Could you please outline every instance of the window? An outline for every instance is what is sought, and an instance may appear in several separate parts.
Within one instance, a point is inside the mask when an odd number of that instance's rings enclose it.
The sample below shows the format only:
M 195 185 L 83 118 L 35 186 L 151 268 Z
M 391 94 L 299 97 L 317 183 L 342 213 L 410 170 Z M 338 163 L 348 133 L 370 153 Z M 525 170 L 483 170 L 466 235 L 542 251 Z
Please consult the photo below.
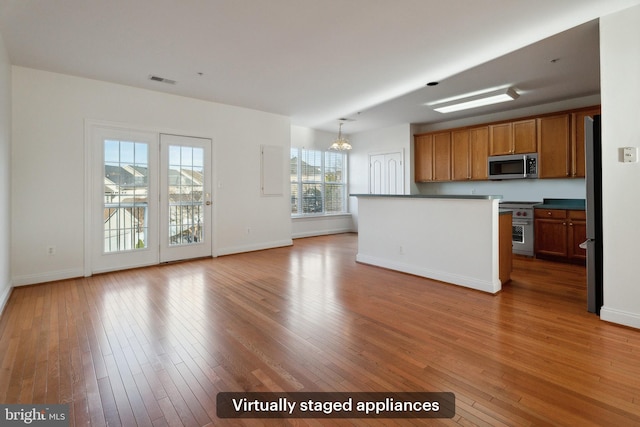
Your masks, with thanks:
M 346 213 L 346 190 L 347 186 L 346 179 L 346 153 L 313 150 L 308 150 L 301 148 L 291 148 L 291 161 L 290 168 L 291 184 L 291 216 L 309 215 Z
M 116 140 L 104 140 L 104 191 L 103 208 L 104 230 L 104 253 L 109 253 L 147 248 L 148 201 L 147 196 L 149 187 L 148 182 L 148 147 L 147 143 Z

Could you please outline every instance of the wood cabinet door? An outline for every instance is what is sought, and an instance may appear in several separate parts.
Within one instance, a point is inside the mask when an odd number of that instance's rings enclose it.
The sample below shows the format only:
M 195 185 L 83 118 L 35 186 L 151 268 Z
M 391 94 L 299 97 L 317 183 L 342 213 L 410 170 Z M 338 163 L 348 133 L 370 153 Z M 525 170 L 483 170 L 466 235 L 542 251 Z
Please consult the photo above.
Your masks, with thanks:
M 568 253 L 567 242 L 567 220 L 561 219 L 536 219 L 534 224 L 535 234 L 535 254 L 548 255 L 559 257 L 567 257 Z
M 461 130 L 451 132 L 451 147 L 452 163 L 451 161 L 452 169 L 452 179 L 455 181 L 461 181 L 470 179 L 471 175 L 470 170 L 470 135 L 468 130 Z
M 533 119 L 514 122 L 512 123 L 513 131 L 513 152 L 518 154 L 535 153 L 537 152 L 536 125 L 536 120 Z
M 489 128 L 489 155 L 498 155 L 511 154 L 513 149 L 512 130 L 512 123 L 502 123 L 504 124 L 490 125 Z
M 581 263 L 586 262 L 586 249 L 580 248 L 580 245 L 587 240 L 586 221 L 586 211 L 582 210 L 570 210 L 568 213 L 569 220 L 568 221 L 568 253 L 569 261 L 574 262 L 576 261 Z
M 435 181 L 447 181 L 451 180 L 451 132 L 444 132 L 433 135 L 433 154 L 434 158 L 433 171 L 433 176 Z
M 419 135 L 415 137 L 414 146 L 414 178 L 415 182 L 427 182 L 433 180 L 433 135 Z
M 579 220 L 571 220 L 570 218 L 568 225 L 568 256 L 570 261 L 586 261 L 586 249 L 582 249 L 580 245 L 587 240 L 586 226 L 586 222 Z
M 539 155 L 539 178 L 564 178 L 570 176 L 570 118 L 569 114 L 562 114 L 537 119 L 537 131 Z
M 489 130 L 487 126 L 475 128 L 469 130 L 470 159 L 471 179 L 474 180 L 488 180 L 488 164 L 489 142 Z
M 571 152 L 572 156 L 571 173 L 572 177 L 585 177 L 585 128 L 584 121 L 586 117 L 593 117 L 593 116 L 601 113 L 600 107 L 572 113 L 571 118 L 572 125 L 571 144 Z

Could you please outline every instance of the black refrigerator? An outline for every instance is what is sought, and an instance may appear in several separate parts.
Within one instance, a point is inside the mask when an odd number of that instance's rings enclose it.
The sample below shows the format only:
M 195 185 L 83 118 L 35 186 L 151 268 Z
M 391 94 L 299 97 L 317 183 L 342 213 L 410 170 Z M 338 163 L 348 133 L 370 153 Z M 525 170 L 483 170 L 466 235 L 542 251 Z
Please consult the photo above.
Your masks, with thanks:
M 603 258 L 602 247 L 602 187 L 601 148 L 601 125 L 600 114 L 592 117 L 585 117 L 585 143 L 586 165 L 586 205 L 587 239 L 585 243 L 587 255 L 587 307 L 588 311 L 599 315 L 603 302 L 603 283 L 602 264 Z

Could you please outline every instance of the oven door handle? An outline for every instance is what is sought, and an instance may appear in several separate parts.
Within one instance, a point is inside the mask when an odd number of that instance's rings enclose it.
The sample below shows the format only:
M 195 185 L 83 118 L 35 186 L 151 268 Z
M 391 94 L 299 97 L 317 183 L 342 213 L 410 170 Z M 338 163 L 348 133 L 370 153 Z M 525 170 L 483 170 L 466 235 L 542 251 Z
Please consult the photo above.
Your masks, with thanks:
M 519 221 L 513 220 L 512 223 L 512 225 L 529 225 L 532 223 L 529 221 Z

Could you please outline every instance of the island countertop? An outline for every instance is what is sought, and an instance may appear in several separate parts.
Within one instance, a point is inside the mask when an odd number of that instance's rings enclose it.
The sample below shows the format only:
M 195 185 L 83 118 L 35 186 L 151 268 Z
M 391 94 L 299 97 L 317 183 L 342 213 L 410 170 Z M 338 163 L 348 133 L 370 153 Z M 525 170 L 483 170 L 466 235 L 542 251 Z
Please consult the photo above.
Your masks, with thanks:
M 438 199 L 450 199 L 473 200 L 498 200 L 504 197 L 500 195 L 440 195 L 408 194 L 410 195 L 400 194 L 395 195 L 393 194 L 373 194 L 363 193 L 361 194 L 349 194 L 350 197 L 372 197 L 395 198 L 415 198 Z

